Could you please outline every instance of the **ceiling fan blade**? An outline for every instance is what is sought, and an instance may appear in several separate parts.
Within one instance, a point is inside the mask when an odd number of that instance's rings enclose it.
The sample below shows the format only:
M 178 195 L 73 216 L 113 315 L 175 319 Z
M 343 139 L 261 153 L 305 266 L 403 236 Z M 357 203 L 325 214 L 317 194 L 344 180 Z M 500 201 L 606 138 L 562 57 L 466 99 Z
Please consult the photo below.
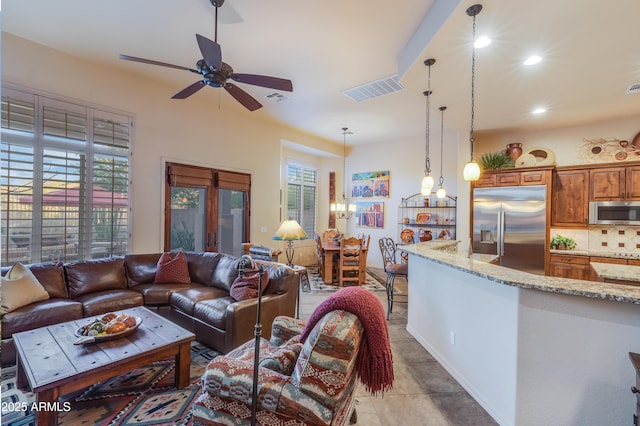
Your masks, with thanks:
M 222 66 L 222 57 L 221 48 L 219 44 L 199 34 L 196 34 L 197 42 L 206 64 L 211 68 L 212 67 L 216 70 L 220 70 Z
M 260 75 L 250 74 L 235 73 L 230 76 L 230 78 L 238 82 L 264 87 L 293 92 L 292 83 L 290 80 L 279 78 Z
M 120 54 L 119 57 L 120 59 L 138 62 L 148 64 L 161 66 L 184 70 L 199 74 L 197 70 L 190 68 L 152 60 L 141 58 Z
M 172 96 L 172 99 L 184 99 L 190 96 L 195 93 L 203 87 L 205 86 L 205 83 L 201 80 L 199 80 Z
M 246 92 L 235 85 L 231 83 L 226 83 L 224 86 L 225 90 L 239 102 L 249 110 L 254 111 L 262 107 L 263 106 L 259 102 Z

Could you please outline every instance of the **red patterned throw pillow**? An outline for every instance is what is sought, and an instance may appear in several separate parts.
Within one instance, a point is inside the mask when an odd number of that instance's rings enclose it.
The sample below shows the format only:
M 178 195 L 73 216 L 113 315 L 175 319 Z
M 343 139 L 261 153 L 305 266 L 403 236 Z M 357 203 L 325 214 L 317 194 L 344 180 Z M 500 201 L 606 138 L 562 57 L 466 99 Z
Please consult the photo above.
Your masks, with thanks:
M 230 290 L 230 295 L 236 300 L 243 300 L 258 297 L 259 274 L 259 270 L 244 270 L 234 281 Z M 268 273 L 264 269 L 262 281 L 262 291 L 263 293 L 268 284 Z
M 161 256 L 157 264 L 157 268 L 154 283 L 182 283 L 186 284 L 191 283 L 186 256 L 183 252 L 178 252 L 172 259 L 170 253 L 165 252 Z

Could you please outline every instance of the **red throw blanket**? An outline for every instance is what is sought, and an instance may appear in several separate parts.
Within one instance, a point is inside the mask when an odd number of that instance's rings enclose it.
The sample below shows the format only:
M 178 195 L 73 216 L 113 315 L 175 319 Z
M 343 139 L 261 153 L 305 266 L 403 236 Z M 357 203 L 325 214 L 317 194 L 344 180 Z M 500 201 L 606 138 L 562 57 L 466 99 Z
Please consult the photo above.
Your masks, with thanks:
M 358 375 L 366 390 L 374 395 L 380 392 L 381 394 L 391 389 L 394 379 L 392 353 L 389 340 L 387 324 L 383 307 L 377 297 L 367 290 L 359 287 L 344 287 L 322 302 L 315 310 L 307 322 L 301 334 L 300 341 L 304 342 L 318 321 L 328 313 L 335 310 L 343 310 L 355 314 L 361 321 L 365 330 L 358 357 L 356 367 Z

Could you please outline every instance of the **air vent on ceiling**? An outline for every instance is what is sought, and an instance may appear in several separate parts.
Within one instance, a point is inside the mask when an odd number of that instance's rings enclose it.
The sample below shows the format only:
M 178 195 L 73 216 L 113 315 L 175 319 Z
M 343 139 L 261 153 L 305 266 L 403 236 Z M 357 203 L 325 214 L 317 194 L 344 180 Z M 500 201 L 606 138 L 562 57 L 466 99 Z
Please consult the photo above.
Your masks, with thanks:
M 281 102 L 287 99 L 288 99 L 288 97 L 280 93 L 276 92 L 273 93 L 265 96 L 265 97 L 270 100 L 276 102 Z
M 343 91 L 344 94 L 357 102 L 361 102 L 372 98 L 400 91 L 405 88 L 399 83 L 397 75 L 393 75 L 370 82 Z
M 639 93 L 640 91 L 640 83 L 636 84 L 633 84 L 629 86 L 625 92 L 625 94 L 632 94 Z

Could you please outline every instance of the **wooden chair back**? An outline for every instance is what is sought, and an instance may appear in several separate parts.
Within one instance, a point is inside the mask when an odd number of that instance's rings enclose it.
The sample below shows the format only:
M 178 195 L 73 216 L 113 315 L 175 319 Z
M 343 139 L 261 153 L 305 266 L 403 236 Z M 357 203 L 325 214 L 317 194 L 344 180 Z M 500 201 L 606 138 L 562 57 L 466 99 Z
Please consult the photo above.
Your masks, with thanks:
M 342 238 L 340 243 L 339 266 L 338 274 L 339 276 L 339 284 L 342 288 L 345 284 L 354 285 L 360 285 L 360 266 L 362 262 L 362 240 L 356 237 Z

